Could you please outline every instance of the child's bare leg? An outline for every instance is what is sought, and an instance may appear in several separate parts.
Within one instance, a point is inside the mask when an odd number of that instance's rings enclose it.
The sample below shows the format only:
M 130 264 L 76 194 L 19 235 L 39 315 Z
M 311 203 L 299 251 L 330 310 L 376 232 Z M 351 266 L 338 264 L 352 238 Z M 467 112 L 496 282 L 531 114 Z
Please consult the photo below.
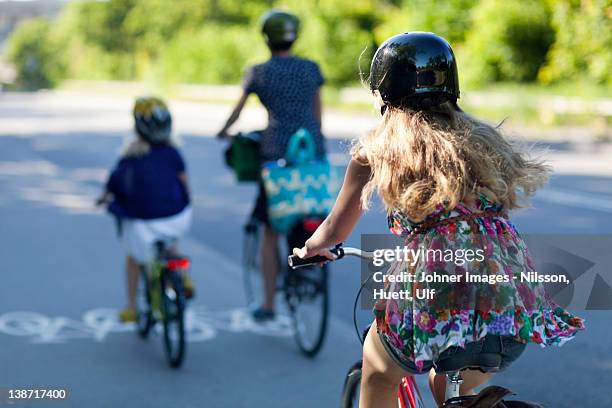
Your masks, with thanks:
M 492 373 L 483 373 L 477 370 L 466 370 L 461 373 L 461 376 L 463 382 L 460 387 L 460 395 L 471 395 L 475 393 L 474 388 L 478 387 L 491 379 L 494 374 Z M 429 373 L 429 383 L 431 391 L 437 404 L 440 406 L 444 403 L 445 397 L 446 379 L 446 375 L 442 374 L 436 374 L 433 368 Z
M 126 266 L 128 301 L 128 309 L 136 312 L 136 299 L 138 282 L 140 270 L 140 266 L 136 259 L 128 255 L 126 258 Z
M 372 407 L 381 408 L 385 407 L 392 408 L 397 408 L 397 391 L 402 378 L 411 375 L 402 370 L 388 355 L 378 336 L 375 323 L 373 323 L 366 338 L 363 349 L 363 359 L 362 374 L 359 407 L 364 408 L 370 408 Z

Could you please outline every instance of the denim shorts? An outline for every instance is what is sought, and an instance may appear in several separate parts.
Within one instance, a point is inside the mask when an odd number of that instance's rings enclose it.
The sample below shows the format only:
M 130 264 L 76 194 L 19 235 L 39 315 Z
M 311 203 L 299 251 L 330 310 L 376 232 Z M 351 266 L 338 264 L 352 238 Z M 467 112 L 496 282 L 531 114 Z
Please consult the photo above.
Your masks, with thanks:
M 447 358 L 457 355 L 459 353 L 477 354 L 484 353 L 499 353 L 502 358 L 501 363 L 497 372 L 502 371 L 509 367 L 525 350 L 526 344 L 516 340 L 513 336 L 504 336 L 489 334 L 482 339 L 474 342 L 466 343 L 465 348 L 454 346 L 447 349 L 441 353 L 436 361 L 440 361 Z M 385 349 L 394 362 L 399 365 L 402 369 L 413 374 L 420 374 L 427 373 L 431 368 L 435 368 L 435 362 L 430 360 L 424 362 L 422 370 L 418 369 L 414 362 L 393 347 L 389 342 L 385 335 L 379 332 L 378 335 Z

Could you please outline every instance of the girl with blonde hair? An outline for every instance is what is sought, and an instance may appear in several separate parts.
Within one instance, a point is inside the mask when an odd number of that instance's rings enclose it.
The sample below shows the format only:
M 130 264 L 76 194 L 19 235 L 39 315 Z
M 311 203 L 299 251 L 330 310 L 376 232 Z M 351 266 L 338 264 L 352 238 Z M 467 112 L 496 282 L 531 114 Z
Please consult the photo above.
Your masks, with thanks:
M 523 239 L 508 217 L 508 211 L 526 205 L 526 199 L 547 181 L 551 169 L 542 162 L 529 157 L 506 141 L 497 129 L 463 112 L 457 105 L 459 89 L 455 57 L 447 41 L 433 33 L 411 32 L 394 36 L 381 45 L 373 58 L 370 74 L 370 87 L 381 109 L 382 119 L 375 130 L 361 138 L 353 149 L 344 184 L 332 212 L 305 245 L 293 253 L 303 258 L 318 255 L 335 258 L 328 248 L 346 240 L 375 192 L 379 195 L 387 211 L 389 227 L 392 233 L 404 238 L 407 247 L 458 251 L 479 250 L 485 257 L 461 264 L 443 260 L 418 259 L 414 262 L 400 260 L 391 265 L 388 274 L 412 273 L 418 282 L 427 274 L 495 276 L 495 284 L 456 284 L 431 299 L 388 297 L 377 302 L 374 309 L 376 319 L 364 341 L 360 407 L 397 407 L 396 391 L 402 377 L 430 371 L 430 386 L 437 402 L 443 404 L 445 379 L 435 373 L 434 366 L 451 355 L 474 356 L 482 352 L 501 355 L 499 370 L 505 369 L 522 354 L 527 343 L 532 342 L 543 346 L 563 344 L 584 327 L 582 319 L 572 316 L 549 299 L 542 285 L 513 279 L 522 272 L 534 270 L 533 262 Z M 462 395 L 473 393 L 473 389 L 488 380 L 492 374 L 474 370 L 463 372 Z M 386 293 L 404 291 L 414 294 L 417 289 L 428 288 L 426 283 L 396 282 L 384 285 Z

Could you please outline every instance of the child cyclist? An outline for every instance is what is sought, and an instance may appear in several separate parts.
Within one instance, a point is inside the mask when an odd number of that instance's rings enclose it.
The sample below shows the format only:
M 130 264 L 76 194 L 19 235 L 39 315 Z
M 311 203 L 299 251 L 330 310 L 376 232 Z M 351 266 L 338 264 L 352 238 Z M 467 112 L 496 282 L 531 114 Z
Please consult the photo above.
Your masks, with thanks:
M 461 111 L 456 104 L 459 92 L 455 57 L 450 46 L 443 38 L 431 33 L 412 32 L 394 36 L 381 45 L 373 58 L 370 75 L 371 89 L 381 109 L 382 119 L 375 130 L 361 139 L 353 149 L 344 184 L 332 212 L 303 247 L 293 252 L 300 257 L 319 255 L 335 258 L 328 249 L 346 239 L 356 224 L 373 193 L 377 191 L 387 210 L 391 233 L 404 237 L 407 247 L 446 250 L 482 249 L 486 260 L 461 267 L 452 262 L 431 262 L 421 256 L 413 263 L 395 262 L 388 273 L 400 273 L 407 270 L 414 274 L 416 281 L 433 272 L 450 275 L 464 272 L 512 276 L 534 267 L 523 239 L 508 220 L 507 211 L 519 207 L 519 200 L 529 196 L 547 180 L 549 168 L 517 151 L 502 137 L 497 129 Z M 430 371 L 430 385 L 438 405 L 444 401 L 444 378 L 433 371 L 434 362 L 460 350 L 466 353 L 502 353 L 501 369 L 505 369 L 520 356 L 529 341 L 543 345 L 562 345 L 584 327 L 582 319 L 571 316 L 547 298 L 540 284 L 526 284 L 509 278 L 505 283 L 464 287 L 462 307 L 448 301 L 445 307 L 430 307 L 433 301 L 413 299 L 378 301 L 374 309 L 376 319 L 367 336 L 363 351 L 363 370 L 360 407 L 397 407 L 396 391 L 402 377 Z M 469 369 L 464 373 L 461 394 L 466 395 L 492 375 Z M 386 292 L 415 287 L 403 283 L 385 285 Z M 459 284 L 449 297 L 459 297 Z
M 178 238 L 187 233 L 191 223 L 191 211 L 186 169 L 184 161 L 171 137 L 172 117 L 166 105 L 162 100 L 152 97 L 137 98 L 133 109 L 136 137 L 126 147 L 107 181 L 105 192 L 98 201 L 99 204 L 108 204 L 108 209 L 119 221 L 120 231 L 126 250 L 126 265 L 128 296 L 128 305 L 119 315 L 120 320 L 125 322 L 136 321 L 136 294 L 141 264 L 148 262 L 154 254 L 154 243 L 161 240 L 167 243 L 171 250 L 177 250 L 173 246 Z M 193 290 L 191 282 L 187 277 L 185 284 L 188 293 Z
M 243 92 L 236 106 L 218 136 L 223 138 L 228 137 L 228 129 L 237 121 L 249 95 L 255 93 L 268 112 L 268 126 L 263 132 L 260 145 L 260 154 L 262 162 L 279 160 L 285 156 L 289 139 L 300 128 L 306 129 L 314 139 L 319 159 L 325 154 L 323 137 L 321 133 L 321 100 L 319 91 L 324 79 L 317 64 L 309 60 L 296 57 L 292 54 L 291 49 L 298 35 L 299 21 L 295 15 L 286 12 L 273 10 L 266 14 L 262 20 L 262 32 L 271 53 L 271 58 L 264 63 L 252 67 L 247 70 L 243 82 Z M 276 278 L 280 268 L 278 250 L 278 234 L 271 228 L 267 215 L 267 198 L 261 182 L 252 217 L 265 225 L 264 235 L 261 250 L 265 294 L 264 303 L 253 312 L 253 317 L 258 321 L 274 319 L 274 302 L 276 291 Z

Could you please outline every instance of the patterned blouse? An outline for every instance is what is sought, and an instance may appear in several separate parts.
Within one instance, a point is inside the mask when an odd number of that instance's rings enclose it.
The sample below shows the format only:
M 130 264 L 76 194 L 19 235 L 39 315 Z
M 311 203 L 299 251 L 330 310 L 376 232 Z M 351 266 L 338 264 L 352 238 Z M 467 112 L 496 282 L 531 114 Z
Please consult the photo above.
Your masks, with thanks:
M 324 157 L 324 145 L 320 125 L 314 111 L 314 98 L 317 91 L 325 81 L 318 66 L 315 62 L 297 57 L 273 57 L 264 63 L 252 67 L 248 69 L 243 80 L 243 89 L 248 93 L 255 93 L 269 113 L 268 127 L 263 133 L 261 143 L 261 155 L 265 161 L 278 159 L 284 157 L 289 138 L 300 128 L 305 128 L 314 138 L 317 148 L 317 156 Z
M 558 306 L 547 296 L 541 283 L 524 282 L 515 278 L 522 272 L 535 271 L 534 263 L 524 242 L 517 230 L 504 216 L 473 217 L 473 222 L 464 221 L 450 222 L 415 235 L 410 232 L 420 224 L 411 222 L 401 211 L 392 211 L 388 217 L 389 228 L 393 234 L 406 238 L 406 246 L 415 251 L 419 248 L 457 253 L 457 250 L 480 250 L 480 257 L 469 262 L 446 261 L 440 257 L 418 257 L 412 260 L 394 262 L 387 273 L 392 275 L 413 274 L 415 283 L 405 282 L 385 283 L 385 293 L 404 291 L 413 294 L 412 299 L 398 299 L 379 300 L 374 307 L 378 329 L 398 355 L 414 362 L 420 370 L 425 361 L 432 360 L 449 347 L 458 346 L 481 339 L 488 334 L 509 335 L 522 342 L 533 342 L 542 346 L 561 345 L 572 338 L 578 330 L 584 329 L 583 319 L 573 316 Z M 460 204 L 453 211 L 446 211 L 442 208 L 430 216 L 440 220 L 483 211 L 501 211 L 501 207 L 491 202 L 481 194 L 472 209 Z M 439 275 L 487 275 L 496 277 L 495 283 L 465 283 L 465 279 L 453 284 L 428 283 L 420 282 L 423 277 L 435 273 Z M 430 299 L 418 299 L 414 294 L 425 289 L 437 289 L 437 293 Z

